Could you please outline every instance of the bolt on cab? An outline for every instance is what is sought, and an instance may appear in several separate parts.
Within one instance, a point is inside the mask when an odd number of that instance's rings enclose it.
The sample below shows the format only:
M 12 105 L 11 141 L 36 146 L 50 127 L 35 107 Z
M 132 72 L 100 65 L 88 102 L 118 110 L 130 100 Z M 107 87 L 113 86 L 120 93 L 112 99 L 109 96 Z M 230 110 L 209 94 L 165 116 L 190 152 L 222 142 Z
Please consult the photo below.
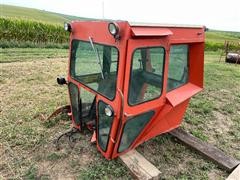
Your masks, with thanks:
M 113 22 L 103 21 L 76 21 L 69 24 L 65 24 L 65 30 L 70 31 L 70 43 L 69 68 L 67 82 L 69 92 L 72 122 L 75 128 L 81 131 L 86 127 L 96 134 L 96 144 L 99 151 L 108 159 L 112 159 L 136 147 L 142 143 L 156 136 L 169 131 L 180 126 L 185 112 L 191 97 L 202 90 L 203 84 L 204 42 L 204 32 L 205 28 L 202 26 L 184 26 L 145 24 L 130 24 L 125 21 L 117 21 Z

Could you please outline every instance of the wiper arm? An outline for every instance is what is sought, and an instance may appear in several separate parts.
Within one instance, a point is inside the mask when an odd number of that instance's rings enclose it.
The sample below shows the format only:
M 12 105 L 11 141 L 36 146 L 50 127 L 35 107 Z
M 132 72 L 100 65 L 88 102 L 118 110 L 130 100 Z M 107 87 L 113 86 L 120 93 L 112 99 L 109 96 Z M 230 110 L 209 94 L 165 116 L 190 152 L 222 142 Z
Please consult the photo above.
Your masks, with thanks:
M 95 54 L 98 61 L 97 63 L 99 64 L 101 71 L 101 73 L 102 79 L 106 79 L 104 77 L 103 70 L 100 57 L 98 50 L 97 51 L 94 45 L 91 37 L 89 37 L 89 40 L 93 50 Z

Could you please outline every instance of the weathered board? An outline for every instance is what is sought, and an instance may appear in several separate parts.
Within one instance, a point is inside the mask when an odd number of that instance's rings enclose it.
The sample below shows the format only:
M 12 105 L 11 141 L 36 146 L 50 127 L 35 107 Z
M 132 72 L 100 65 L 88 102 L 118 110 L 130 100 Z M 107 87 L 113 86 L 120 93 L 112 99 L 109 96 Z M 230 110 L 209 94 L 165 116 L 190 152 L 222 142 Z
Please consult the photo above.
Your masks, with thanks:
M 230 174 L 226 180 L 240 180 L 240 165 L 238 165 L 238 168 L 237 166 L 231 174 Z
M 196 150 L 207 157 L 215 162 L 227 171 L 232 172 L 233 169 L 240 164 L 240 161 L 231 157 L 227 155 L 219 149 L 215 147 L 214 146 L 202 141 L 199 139 L 188 133 L 182 129 L 180 128 L 176 128 L 178 129 L 175 129 L 170 132 L 169 133 L 187 145 Z
M 121 156 L 120 157 L 120 158 L 129 169 L 135 178 L 142 180 L 148 180 L 152 179 L 155 180 L 160 179 L 160 176 L 161 172 L 152 164 L 139 153 L 135 150 L 132 150 L 127 153 Z

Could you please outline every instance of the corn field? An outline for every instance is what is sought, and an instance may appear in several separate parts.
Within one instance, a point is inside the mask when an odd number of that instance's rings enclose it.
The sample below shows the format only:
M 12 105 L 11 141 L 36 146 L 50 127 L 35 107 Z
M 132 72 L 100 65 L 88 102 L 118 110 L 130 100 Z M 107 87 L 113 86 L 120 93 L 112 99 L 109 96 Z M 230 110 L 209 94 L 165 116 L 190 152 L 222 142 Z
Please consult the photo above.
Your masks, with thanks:
M 64 31 L 63 27 L 55 25 L 42 23 L 43 22 L 32 21 L 20 19 L 16 19 L 0 17 L 0 41 L 3 42 L 20 42 L 18 43 L 27 42 L 32 42 L 36 44 L 51 43 L 55 43 L 60 44 L 68 42 L 69 37 L 68 33 Z

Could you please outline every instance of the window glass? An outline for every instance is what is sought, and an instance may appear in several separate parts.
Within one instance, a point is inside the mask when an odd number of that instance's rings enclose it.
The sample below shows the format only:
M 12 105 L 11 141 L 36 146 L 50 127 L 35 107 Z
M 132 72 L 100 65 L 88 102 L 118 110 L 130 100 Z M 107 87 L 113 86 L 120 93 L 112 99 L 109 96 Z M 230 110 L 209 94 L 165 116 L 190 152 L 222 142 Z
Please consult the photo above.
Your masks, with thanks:
M 188 79 L 188 45 L 172 45 L 170 51 L 169 69 L 168 74 L 168 83 L 167 90 L 170 91 L 182 85 L 187 83 Z
M 164 49 L 161 47 L 151 47 L 147 48 L 140 48 L 136 50 L 135 51 L 133 55 L 130 80 L 129 89 L 128 101 L 130 105 L 134 105 L 139 104 L 143 102 L 151 100 L 156 98 L 159 97 L 162 91 L 163 70 L 164 64 Z
M 81 120 L 80 114 L 81 116 L 79 106 L 80 101 L 79 96 L 79 91 L 78 87 L 74 84 L 73 83 L 69 83 L 68 86 L 70 94 L 71 105 L 72 109 L 72 115 L 76 124 L 77 125 L 81 125 L 81 123 L 80 118 Z
M 118 149 L 118 152 L 122 152 L 130 147 L 133 142 L 141 132 L 144 128 L 146 125 L 150 120 L 154 114 L 154 111 L 150 111 L 139 115 L 132 118 L 127 121 L 124 127 L 123 132 L 121 139 L 120 145 Z
M 86 42 L 77 40 L 73 40 L 72 43 L 71 55 L 71 59 L 70 66 L 71 66 L 70 73 L 72 77 L 81 83 L 100 93 L 110 99 L 112 99 L 115 97 L 116 85 L 117 72 L 118 58 L 118 50 L 114 47 L 103 45 L 93 43 L 93 47 L 90 42 Z
M 98 133 L 97 138 L 98 136 L 98 141 L 99 145 L 103 151 L 106 151 L 108 142 L 109 140 L 110 128 L 111 130 L 112 123 L 114 116 L 112 116 L 110 117 L 105 114 L 105 108 L 110 105 L 108 105 L 101 101 L 99 101 L 98 106 Z M 113 113 L 114 115 L 114 112 Z

